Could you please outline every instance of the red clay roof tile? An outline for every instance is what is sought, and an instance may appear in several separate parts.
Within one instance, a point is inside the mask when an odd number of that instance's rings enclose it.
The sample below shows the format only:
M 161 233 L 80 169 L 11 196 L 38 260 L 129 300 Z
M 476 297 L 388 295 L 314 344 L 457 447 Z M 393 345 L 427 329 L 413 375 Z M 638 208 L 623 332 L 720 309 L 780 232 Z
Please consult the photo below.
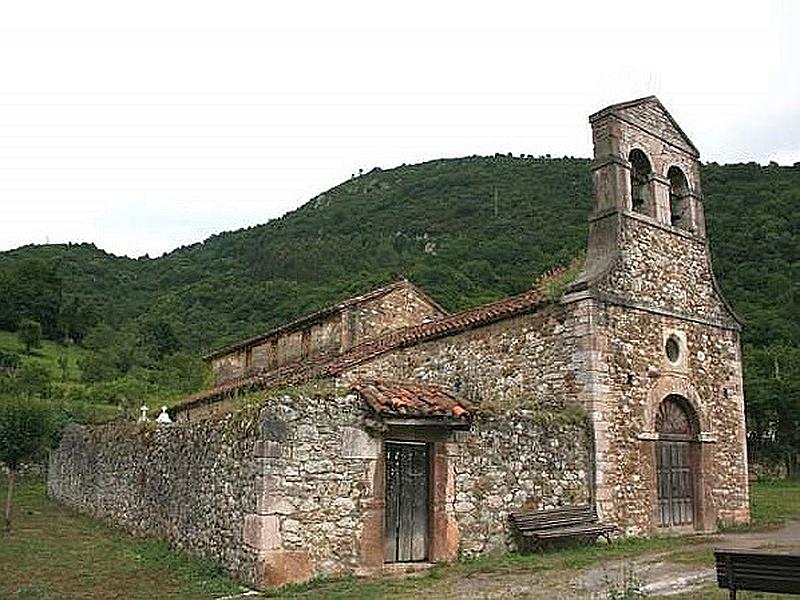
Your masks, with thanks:
M 466 401 L 457 399 L 452 393 L 441 386 L 414 382 L 370 379 L 357 382 L 351 387 L 379 415 L 387 417 L 409 417 L 413 418 L 444 417 L 468 418 L 475 408 Z
M 231 381 L 191 396 L 174 407 L 177 412 L 208 404 L 232 395 L 282 385 L 290 385 L 316 378 L 335 376 L 365 361 L 390 351 L 488 324 L 528 312 L 533 312 L 552 302 L 546 293 L 544 284 L 561 273 L 564 269 L 554 269 L 541 279 L 537 286 L 520 294 L 458 313 L 447 315 L 438 320 L 390 332 L 380 337 L 365 341 L 342 354 L 322 354 L 287 364 L 273 371 L 258 373 Z

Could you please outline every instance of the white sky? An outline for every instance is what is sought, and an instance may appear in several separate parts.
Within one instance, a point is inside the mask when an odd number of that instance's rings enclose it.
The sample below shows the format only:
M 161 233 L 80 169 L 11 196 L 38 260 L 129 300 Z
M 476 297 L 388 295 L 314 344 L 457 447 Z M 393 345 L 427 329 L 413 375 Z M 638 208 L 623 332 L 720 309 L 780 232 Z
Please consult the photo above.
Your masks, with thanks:
M 372 2 L 161 1 L 0 1 L 0 251 L 29 243 L 92 242 L 115 254 L 154 256 L 218 232 L 262 223 L 296 207 L 359 171 L 437 158 L 500 152 L 585 156 L 592 153 L 587 115 L 611 103 L 656 93 L 700 149 L 706 162 L 775 161 L 785 165 L 800 161 L 800 2 L 634 2 L 432 1 Z

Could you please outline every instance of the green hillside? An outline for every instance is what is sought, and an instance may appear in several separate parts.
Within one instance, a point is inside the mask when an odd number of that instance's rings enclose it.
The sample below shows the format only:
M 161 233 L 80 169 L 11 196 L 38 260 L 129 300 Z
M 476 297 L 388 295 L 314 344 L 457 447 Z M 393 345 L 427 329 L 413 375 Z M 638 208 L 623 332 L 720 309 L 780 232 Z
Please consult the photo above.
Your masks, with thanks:
M 433 161 L 384 171 L 377 169 L 339 185 L 279 219 L 240 231 L 223 233 L 155 259 L 131 259 L 112 256 L 90 245 L 28 246 L 0 254 L 0 329 L 12 330 L 21 317 L 35 318 L 53 340 L 68 336 L 93 350 L 99 358 L 89 378 L 103 380 L 125 374 L 138 367 L 153 372 L 180 348 L 195 355 L 268 328 L 404 274 L 449 309 L 461 309 L 523 290 L 547 268 L 566 263 L 585 248 L 591 194 L 590 163 L 587 159 L 512 158 L 498 155 Z M 723 290 L 746 325 L 744 335 L 750 420 L 756 447 L 762 438 L 799 447 L 800 313 L 798 306 L 798 257 L 800 250 L 800 168 L 750 164 L 704 166 L 703 179 L 709 235 L 716 272 Z
M 79 361 L 86 356 L 89 351 L 82 347 L 74 344 L 63 344 L 43 339 L 41 346 L 33 351 L 25 360 L 46 370 L 50 377 L 55 380 L 76 381 L 80 379 Z M 24 348 L 15 333 L 0 330 L 0 353 L 11 354 L 23 354 Z

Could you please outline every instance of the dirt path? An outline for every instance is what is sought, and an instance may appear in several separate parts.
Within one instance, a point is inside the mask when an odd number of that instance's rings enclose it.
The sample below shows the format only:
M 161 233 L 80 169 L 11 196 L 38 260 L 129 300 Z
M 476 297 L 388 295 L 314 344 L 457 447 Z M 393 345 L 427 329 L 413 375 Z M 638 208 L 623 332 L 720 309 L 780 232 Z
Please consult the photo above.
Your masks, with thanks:
M 459 600 L 520 599 L 539 600 L 606 599 L 611 590 L 622 591 L 631 581 L 649 597 L 667 597 L 679 594 L 695 594 L 699 588 L 714 589 L 715 575 L 711 553 L 714 547 L 741 548 L 767 548 L 791 552 L 800 552 L 800 521 L 789 521 L 780 528 L 692 537 L 674 537 L 674 546 L 664 550 L 649 552 L 622 560 L 610 560 L 584 568 L 568 570 L 552 569 L 535 572 L 476 572 L 468 575 L 446 576 L 424 581 L 424 597 L 431 600 Z M 401 600 L 420 597 L 420 587 L 412 591 L 393 591 L 379 597 Z M 298 596 L 304 598 L 326 597 L 313 589 Z M 254 594 L 246 599 L 262 597 Z
M 534 600 L 572 599 L 577 598 L 595 599 L 606 598 L 611 589 L 623 590 L 627 582 L 633 582 L 650 597 L 668 596 L 688 593 L 715 581 L 714 567 L 708 565 L 708 558 L 714 547 L 743 548 L 767 548 L 791 552 L 800 552 L 800 521 L 790 521 L 780 528 L 769 530 L 719 534 L 704 536 L 702 542 L 687 544 L 685 539 L 675 537 L 675 550 L 644 554 L 633 559 L 611 561 L 573 572 L 516 573 L 512 574 L 480 573 L 470 576 L 439 595 L 438 590 L 431 594 L 436 598 L 477 600 L 522 598 Z

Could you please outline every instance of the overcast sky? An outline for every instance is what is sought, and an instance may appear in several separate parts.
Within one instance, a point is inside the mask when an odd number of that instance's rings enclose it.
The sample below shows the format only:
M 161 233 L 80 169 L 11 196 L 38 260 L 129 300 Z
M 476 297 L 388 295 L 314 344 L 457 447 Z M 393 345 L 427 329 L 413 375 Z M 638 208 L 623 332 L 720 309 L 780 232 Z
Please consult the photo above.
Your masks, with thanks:
M 25 0 L 0 3 L 0 251 L 29 243 L 92 242 L 114 254 L 155 256 L 218 232 L 258 224 L 285 213 L 363 169 L 475 154 L 512 153 L 590 156 L 589 114 L 608 104 L 656 93 L 700 150 L 704 161 L 800 162 L 800 2 L 623 2 L 444 1 L 360 2 L 171 1 L 98 2 Z

